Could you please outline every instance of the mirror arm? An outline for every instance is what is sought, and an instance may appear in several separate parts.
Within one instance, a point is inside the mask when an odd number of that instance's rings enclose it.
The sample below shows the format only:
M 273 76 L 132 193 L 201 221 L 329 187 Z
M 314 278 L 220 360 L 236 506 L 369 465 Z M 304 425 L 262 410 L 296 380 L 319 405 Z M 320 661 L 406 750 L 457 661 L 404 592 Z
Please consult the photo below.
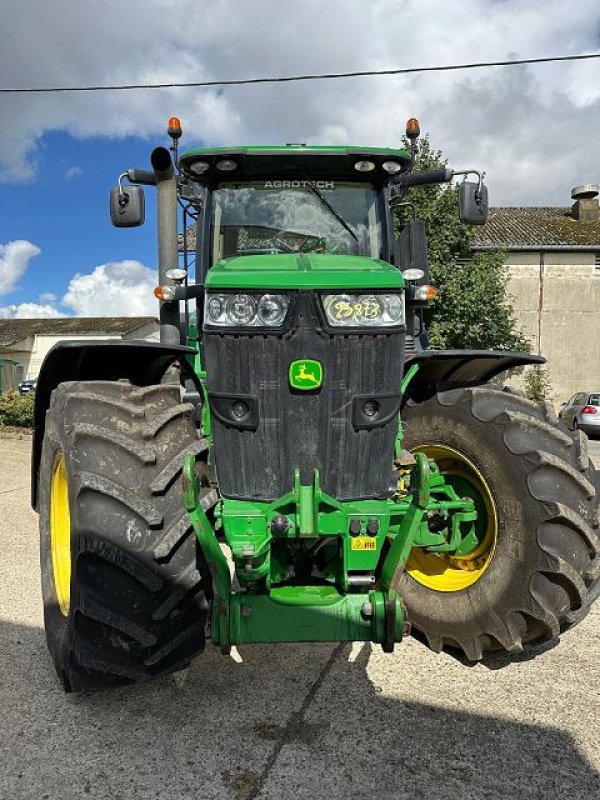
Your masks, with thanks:
M 121 173 L 118 178 L 118 183 L 120 202 L 124 204 L 128 201 L 125 200 L 126 193 L 123 188 L 123 180 L 126 179 L 132 184 L 156 185 L 156 178 L 153 172 L 137 169 L 130 169 L 125 172 Z
M 123 189 L 122 183 L 123 179 L 128 177 L 127 171 L 119 175 L 118 179 L 119 199 L 119 204 L 124 205 L 127 203 L 126 194 Z
M 465 170 L 455 171 L 454 176 L 462 175 L 465 176 L 473 174 L 478 177 L 478 187 L 477 191 L 480 192 L 485 175 L 486 174 L 474 169 L 467 169 Z
M 451 168 L 439 168 L 418 172 L 404 173 L 391 181 L 391 186 L 401 189 L 407 189 L 414 186 L 422 186 L 451 181 L 455 173 Z
M 156 177 L 153 171 L 138 169 L 129 169 L 120 177 L 127 177 L 130 183 L 148 185 L 156 185 Z

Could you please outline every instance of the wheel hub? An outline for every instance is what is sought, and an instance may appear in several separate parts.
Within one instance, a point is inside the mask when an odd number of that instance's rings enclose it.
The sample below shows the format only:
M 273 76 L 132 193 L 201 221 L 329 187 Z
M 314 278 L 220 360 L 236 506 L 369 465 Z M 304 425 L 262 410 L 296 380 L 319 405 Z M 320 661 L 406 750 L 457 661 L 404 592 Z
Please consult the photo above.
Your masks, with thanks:
M 69 614 L 70 600 L 71 557 L 70 532 L 70 518 L 67 477 L 63 455 L 58 453 L 55 458 L 51 478 L 50 501 L 50 526 L 51 556 L 55 591 L 57 600 L 61 613 L 65 616 Z
M 498 521 L 495 502 L 489 487 L 481 472 L 467 456 L 451 447 L 439 443 L 414 447 L 411 452 L 421 452 L 437 463 L 447 483 L 453 486 L 459 495 L 473 498 L 477 512 L 477 526 L 478 546 L 467 554 L 460 556 L 437 553 L 429 553 L 417 547 L 413 548 L 406 564 L 406 571 L 414 580 L 431 589 L 442 592 L 452 592 L 464 590 L 477 582 L 489 567 L 495 551 L 498 529 Z

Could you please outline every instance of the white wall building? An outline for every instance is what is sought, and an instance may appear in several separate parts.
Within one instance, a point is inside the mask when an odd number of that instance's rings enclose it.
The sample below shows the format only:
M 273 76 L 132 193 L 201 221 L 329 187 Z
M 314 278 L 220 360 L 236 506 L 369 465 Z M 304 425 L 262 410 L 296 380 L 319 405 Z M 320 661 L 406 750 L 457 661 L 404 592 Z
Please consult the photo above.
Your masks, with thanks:
M 32 319 L 0 319 L 0 358 L 15 361 L 20 367 L 20 380 L 32 379 L 37 377 L 42 363 L 49 350 L 59 341 L 74 340 L 117 339 L 159 341 L 159 323 L 155 317 L 120 317 L 74 318 L 64 317 L 50 319 L 46 318 Z
M 551 399 L 557 404 L 568 399 L 574 393 L 590 387 L 600 387 L 600 214 L 597 185 L 588 185 L 572 189 L 573 207 L 509 207 L 492 209 L 487 223 L 476 231 L 474 250 L 500 250 L 505 252 L 510 276 L 509 291 L 518 323 L 530 341 L 532 351 L 547 357 L 547 367 L 552 389 Z

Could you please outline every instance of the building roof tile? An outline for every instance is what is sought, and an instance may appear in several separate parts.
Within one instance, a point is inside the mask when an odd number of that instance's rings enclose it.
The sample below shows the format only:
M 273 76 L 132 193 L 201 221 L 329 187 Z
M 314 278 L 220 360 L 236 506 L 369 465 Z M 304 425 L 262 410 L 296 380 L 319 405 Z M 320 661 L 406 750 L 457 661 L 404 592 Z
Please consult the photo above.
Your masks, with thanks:
M 502 250 L 570 248 L 581 249 L 600 250 L 600 221 L 579 221 L 572 217 L 570 207 L 499 207 L 491 209 L 487 224 L 475 229 L 474 249 L 498 249 Z

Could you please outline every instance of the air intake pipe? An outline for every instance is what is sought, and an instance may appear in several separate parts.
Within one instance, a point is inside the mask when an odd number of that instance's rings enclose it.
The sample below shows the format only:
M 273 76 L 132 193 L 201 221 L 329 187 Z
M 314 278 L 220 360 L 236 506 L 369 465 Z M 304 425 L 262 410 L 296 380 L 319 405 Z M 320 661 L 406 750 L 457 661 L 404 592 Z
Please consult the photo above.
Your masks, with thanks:
M 178 267 L 177 193 L 177 186 L 173 164 L 169 150 L 163 147 L 157 147 L 152 151 L 151 162 L 156 180 L 157 196 L 158 265 L 159 271 L 159 285 L 171 285 L 172 281 L 166 278 L 166 271 Z M 160 325 L 160 342 L 168 344 L 181 344 L 180 310 L 178 301 L 160 301 L 159 313 Z

